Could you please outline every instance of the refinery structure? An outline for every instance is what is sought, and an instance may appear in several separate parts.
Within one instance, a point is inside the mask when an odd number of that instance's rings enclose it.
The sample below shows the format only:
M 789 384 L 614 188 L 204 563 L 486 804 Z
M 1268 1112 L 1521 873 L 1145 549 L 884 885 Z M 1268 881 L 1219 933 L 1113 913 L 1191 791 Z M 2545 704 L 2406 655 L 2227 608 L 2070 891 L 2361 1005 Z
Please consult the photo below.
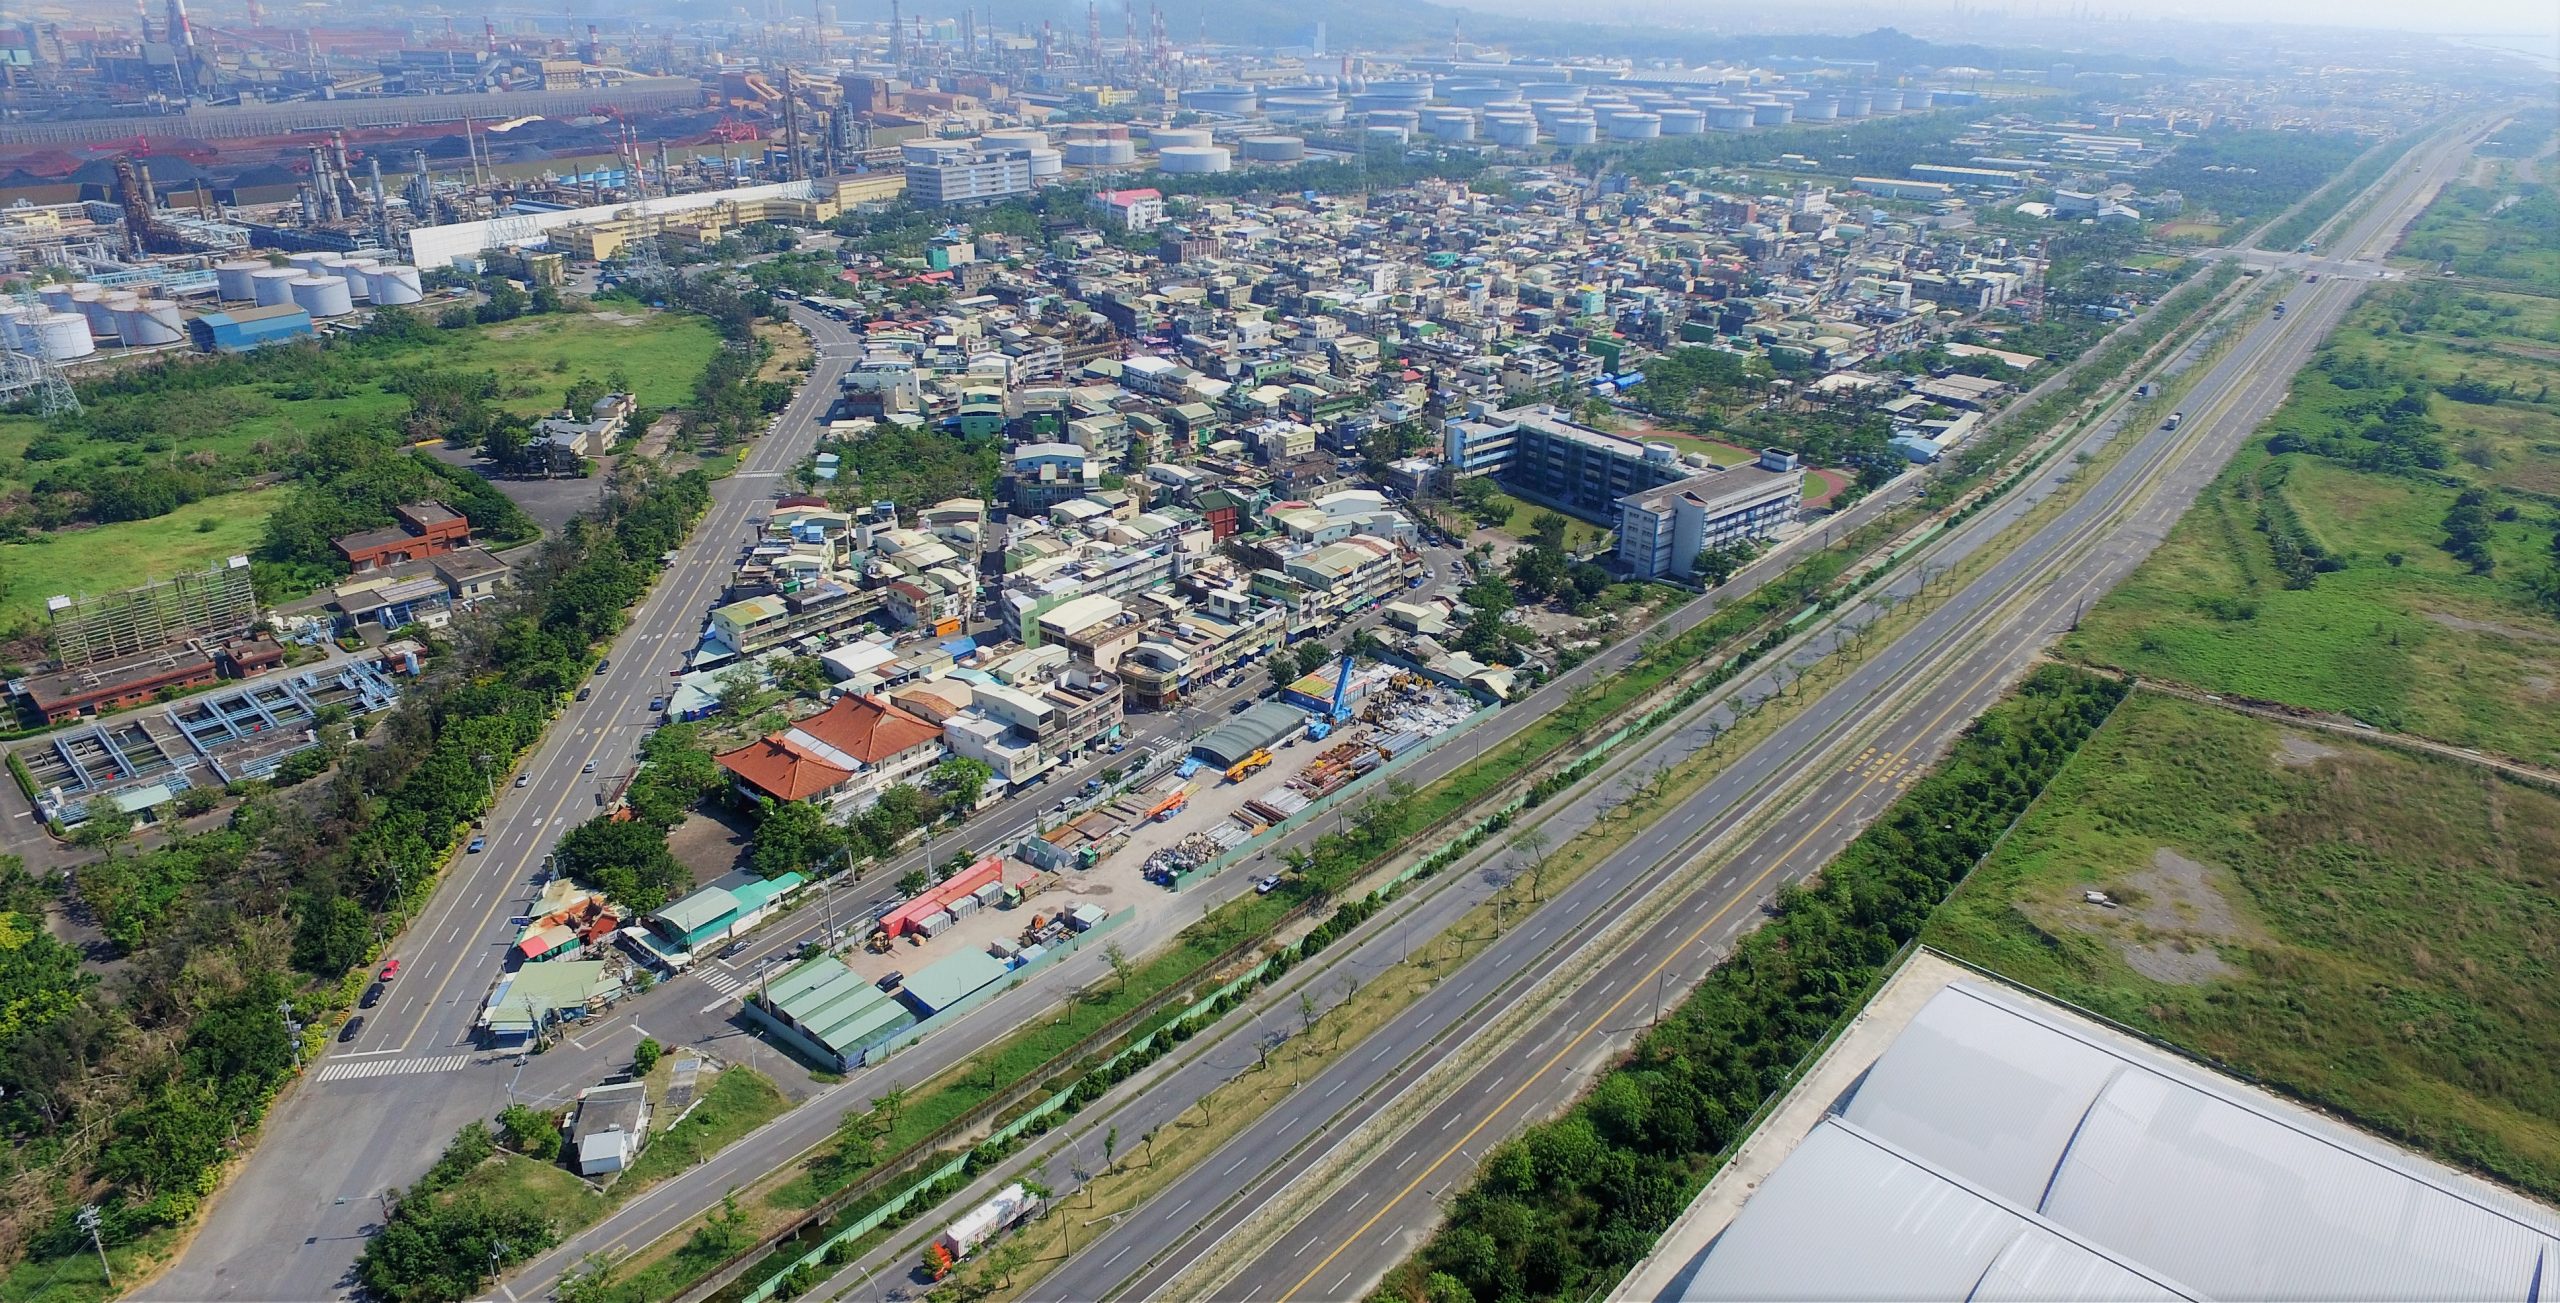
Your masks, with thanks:
M 1639 69 L 1624 63 L 1522 63 L 1454 41 L 1443 56 L 1326 52 L 1320 24 L 1303 50 L 1271 51 L 1176 39 L 1160 6 L 1086 4 L 1083 24 L 1000 27 L 984 12 L 909 13 L 899 0 L 865 22 L 814 11 L 727 33 L 543 19 L 413 19 L 331 27 L 278 27 L 254 0 L 193 15 L 183 0 L 121 26 L 77 24 L 50 10 L 0 31 L 0 187 L 0 402 L 41 391 L 48 407 L 69 401 L 57 374 L 140 350 L 243 347 L 308 333 L 371 307 L 422 302 L 440 268 L 539 278 L 525 254 L 550 251 L 593 261 L 652 252 L 664 239 L 709 244 L 749 221 L 819 222 L 867 204 L 971 207 L 1069 183 L 1103 191 L 1165 179 L 1353 160 L 1418 147 L 1548 156 L 1594 145 L 1903 113 L 1962 96 L 1829 69 L 1800 80 L 1748 69 Z

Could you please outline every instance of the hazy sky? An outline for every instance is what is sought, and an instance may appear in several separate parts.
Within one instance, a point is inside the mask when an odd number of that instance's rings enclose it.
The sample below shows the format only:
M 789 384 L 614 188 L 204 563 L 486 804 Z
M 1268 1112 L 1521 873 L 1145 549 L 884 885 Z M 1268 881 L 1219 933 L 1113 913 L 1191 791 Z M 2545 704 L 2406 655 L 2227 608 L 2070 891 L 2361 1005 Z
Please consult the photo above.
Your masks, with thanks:
M 2560 31 L 2560 4 L 2552 0 L 2429 0 L 2421 5 L 2402 0 L 2215 0 L 2211 3 L 2184 0 L 2095 0 L 2086 7 L 2097 12 L 2212 20 L 2260 20 L 2328 25 L 2346 25 L 2450 33 L 2498 32 L 2507 33 Z M 2069 13 L 2083 6 L 2065 0 L 2028 0 L 2003 4 L 1995 1 L 1990 7 L 2047 14 Z

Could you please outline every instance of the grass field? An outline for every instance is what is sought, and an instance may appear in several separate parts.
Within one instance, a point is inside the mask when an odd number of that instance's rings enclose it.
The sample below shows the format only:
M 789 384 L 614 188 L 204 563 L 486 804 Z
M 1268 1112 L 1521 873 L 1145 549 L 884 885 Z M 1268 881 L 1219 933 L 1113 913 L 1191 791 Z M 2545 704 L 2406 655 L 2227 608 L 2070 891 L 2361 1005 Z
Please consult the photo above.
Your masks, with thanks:
M 2560 498 L 2531 496 L 2560 486 L 2560 408 L 2525 397 L 2490 403 L 2460 402 L 2432 388 L 2465 374 L 2503 384 L 2507 378 L 2426 331 L 2402 332 L 2408 291 L 2361 307 L 2333 340 L 2339 354 L 2388 361 L 2393 374 L 2419 378 L 2427 417 L 2452 456 L 2442 472 L 2372 473 L 2315 452 L 2272 453 L 2263 437 L 2243 451 L 2136 573 L 2089 612 L 2063 646 L 2068 655 L 2202 688 L 2348 714 L 2371 723 L 2544 763 L 2560 762 L 2560 624 L 2534 603 L 2528 582 L 2547 568 Z M 2517 517 L 2490 526 L 2494 574 L 2481 577 L 2443 550 L 2443 521 L 2464 482 L 2491 487 Z M 2334 415 L 2408 390 L 2340 390 L 2312 375 L 2269 427 L 2318 434 L 2353 421 Z M 2286 587 L 2261 508 L 2288 515 L 2340 568 L 2315 575 L 2309 588 Z
M 253 552 L 262 538 L 266 515 L 291 492 L 286 488 L 269 488 L 204 500 L 154 520 L 125 522 L 36 536 L 36 541 L 0 544 L 0 627 L 8 627 L 23 617 L 41 618 L 45 599 L 57 594 L 100 594 L 186 571 L 201 569 L 226 557 Z
M 2524 177 L 2512 163 L 2493 164 L 2484 183 L 2449 185 L 2411 226 L 2395 252 L 2402 259 L 2431 266 L 2446 266 L 2464 276 L 2521 284 L 2547 291 L 2560 291 L 2560 199 L 2548 185 Z
M 1527 543 L 1533 539 L 1532 523 L 1539 514 L 1552 510 L 1497 491 L 1498 501 L 1509 509 L 1508 519 L 1493 528 L 1516 541 Z M 1578 555 L 1598 547 L 1609 538 L 1611 532 L 1557 510 L 1555 514 L 1567 520 L 1564 549 Z
M 1924 939 L 1949 952 L 2218 1060 L 2398 1138 L 2552 1200 L 2560 1189 L 2560 796 L 2458 763 L 2280 726 L 2215 708 L 2139 692 L 2078 755 L 2011 836 L 1933 917 Z M 2112 910 L 2083 902 L 2090 888 L 2115 898 Z
M 703 1158 L 722 1149 L 789 1109 L 790 1104 L 771 1080 L 750 1068 L 734 1067 L 721 1071 L 688 1115 L 678 1123 L 671 1114 L 655 1124 L 666 1128 L 651 1138 L 650 1143 L 616 1185 L 615 1194 L 619 1198 L 694 1166 Z M 671 1059 L 659 1073 L 660 1080 L 672 1066 Z

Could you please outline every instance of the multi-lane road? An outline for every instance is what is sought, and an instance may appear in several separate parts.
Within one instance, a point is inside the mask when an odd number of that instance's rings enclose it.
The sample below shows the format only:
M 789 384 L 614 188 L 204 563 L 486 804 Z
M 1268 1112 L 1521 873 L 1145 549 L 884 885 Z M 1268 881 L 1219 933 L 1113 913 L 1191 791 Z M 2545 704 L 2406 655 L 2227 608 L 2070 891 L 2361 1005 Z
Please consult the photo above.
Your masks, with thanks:
M 2281 400 L 2291 378 L 2379 269 L 2371 262 L 2463 155 L 2469 135 L 2382 182 L 2383 199 L 2339 247 L 2346 259 L 2286 259 L 2325 280 L 2293 291 L 2287 316 L 2255 320 L 2191 388 L 2181 428 L 2110 431 L 2138 439 L 2085 493 L 1863 663 L 1624 850 L 1576 882 L 1311 1080 L 1286 1104 L 1241 1127 L 1217 1150 L 1096 1238 L 1035 1291 L 1043 1299 L 1188 1297 L 1263 1300 L 1356 1298 L 1415 1247 L 1439 1217 L 1435 1200 L 1465 1183 L 1485 1151 L 1574 1098 L 1595 1072 L 1722 957 L 1771 892 L 1816 870 L 1898 795 L 1963 725 L 2001 693 L 2086 602 L 2104 593 L 2154 547 L 2220 465 Z M 1977 551 L 2075 472 L 2067 463 L 1944 538 L 1931 560 L 1942 565 Z M 1149 1089 L 1175 1117 L 1201 1087 L 1170 1073 Z M 1358 946 L 1380 970 L 1412 941 L 1380 930 Z M 904 1292 L 905 1280 L 867 1280 L 859 1297 Z M 1639 920 L 1624 934 L 1591 944 L 1630 912 Z
M 174 1300 L 328 1298 L 341 1292 L 364 1233 L 381 1218 L 378 1195 L 417 1176 L 463 1124 L 502 1105 L 514 1067 L 476 1053 L 473 1028 L 545 855 L 561 833 L 592 815 L 607 781 L 632 769 L 651 718 L 646 703 L 667 690 L 669 669 L 694 648 L 708 609 L 723 592 L 731 557 L 788 473 L 810 454 L 856 339 L 840 323 L 801 312 L 819 353 L 807 382 L 775 427 L 749 451 L 736 473 L 714 485 L 713 505 L 672 569 L 642 602 L 608 652 L 611 669 L 589 680 L 590 698 L 569 705 L 517 771 L 527 783 L 498 774 L 498 802 L 485 818 L 486 850 L 459 856 L 395 951 L 403 967 L 355 1041 L 339 1046 L 269 1114 L 258 1148 L 218 1198 L 183 1257 L 138 1297 Z

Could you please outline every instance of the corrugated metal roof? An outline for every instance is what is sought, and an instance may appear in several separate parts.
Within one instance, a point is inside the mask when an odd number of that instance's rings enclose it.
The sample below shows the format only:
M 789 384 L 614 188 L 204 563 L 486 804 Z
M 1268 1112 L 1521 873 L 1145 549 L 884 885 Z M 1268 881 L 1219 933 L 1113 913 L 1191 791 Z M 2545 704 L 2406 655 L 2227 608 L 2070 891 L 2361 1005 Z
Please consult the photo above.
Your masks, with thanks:
M 2305 1111 L 2287 1106 L 2188 1062 L 2010 992 L 1959 981 L 1934 997 L 1706 1249 L 1676 1298 L 1949 1298 L 2068 1300 L 2174 1296 L 2351 1300 L 2549 1299 L 2560 1284 L 2560 1215 Z

